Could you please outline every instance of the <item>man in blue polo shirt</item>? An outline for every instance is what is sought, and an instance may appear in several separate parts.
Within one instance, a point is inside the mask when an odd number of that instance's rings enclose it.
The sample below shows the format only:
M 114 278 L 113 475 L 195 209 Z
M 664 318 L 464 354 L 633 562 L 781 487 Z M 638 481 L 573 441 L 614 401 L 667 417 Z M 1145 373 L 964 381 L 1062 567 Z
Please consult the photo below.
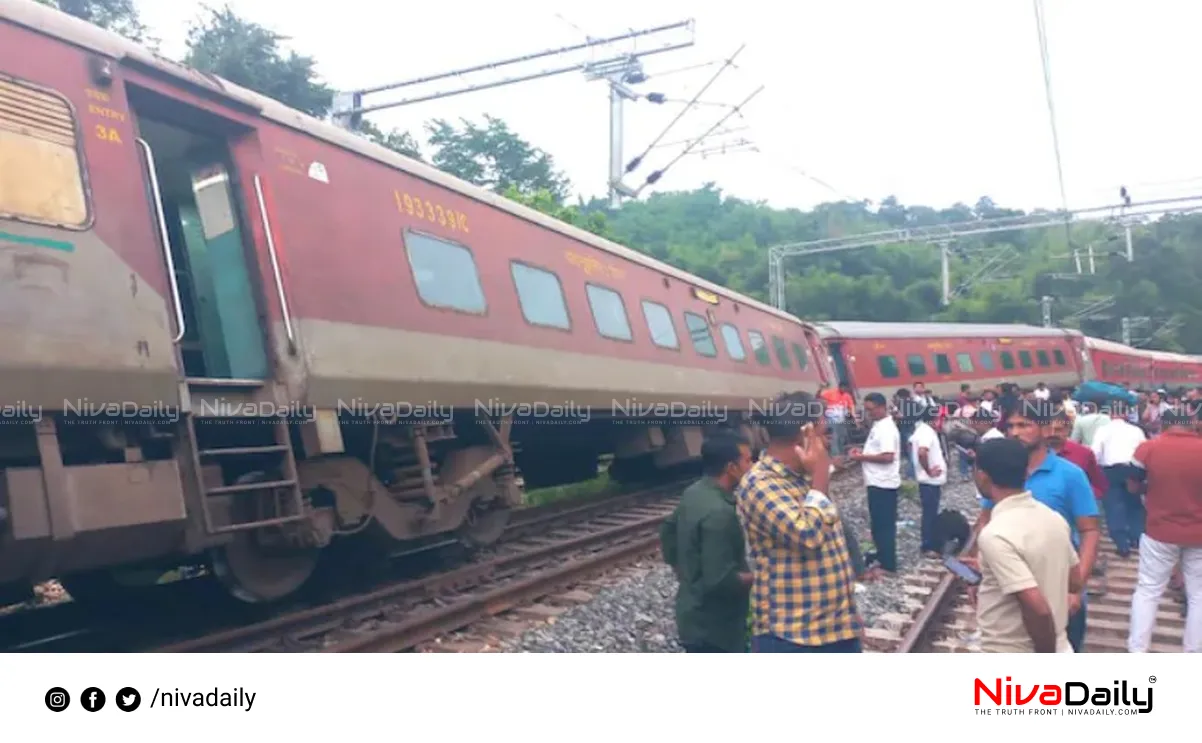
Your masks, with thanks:
M 1070 614 L 1067 635 L 1075 653 L 1083 652 L 1086 623 L 1085 577 L 1090 575 L 1097 553 L 1099 541 L 1099 513 L 1095 497 L 1086 475 L 1079 467 L 1053 453 L 1046 444 L 1045 438 L 1050 432 L 1050 425 L 1056 416 L 1064 413 L 1049 401 L 1030 400 L 1013 403 L 1002 411 L 1003 424 L 1008 437 L 1019 440 L 1028 448 L 1029 456 L 1026 486 L 1035 499 L 1060 514 L 1069 524 L 1072 534 L 1072 541 L 1079 554 L 1082 591 L 1069 597 Z M 988 523 L 992 502 L 985 498 L 980 498 L 982 510 L 976 527 L 978 531 Z

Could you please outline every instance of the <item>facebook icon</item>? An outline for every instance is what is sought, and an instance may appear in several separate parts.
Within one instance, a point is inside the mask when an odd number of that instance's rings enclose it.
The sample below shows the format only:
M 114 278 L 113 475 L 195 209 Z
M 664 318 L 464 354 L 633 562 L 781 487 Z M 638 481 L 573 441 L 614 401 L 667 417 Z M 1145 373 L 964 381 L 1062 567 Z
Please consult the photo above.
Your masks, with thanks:
M 96 687 L 89 687 L 82 692 L 81 699 L 81 703 L 85 710 L 92 712 L 98 711 L 104 707 L 106 700 L 104 692 L 100 689 Z

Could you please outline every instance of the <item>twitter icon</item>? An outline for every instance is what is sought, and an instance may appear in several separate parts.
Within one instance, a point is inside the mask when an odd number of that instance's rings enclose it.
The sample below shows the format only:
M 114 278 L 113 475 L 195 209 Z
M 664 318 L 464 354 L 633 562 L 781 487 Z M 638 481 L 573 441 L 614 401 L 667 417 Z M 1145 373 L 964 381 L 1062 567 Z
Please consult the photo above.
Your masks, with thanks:
M 141 700 L 140 693 L 132 687 L 124 687 L 118 693 L 115 700 L 118 708 L 123 711 L 128 712 L 135 711 L 140 705 Z

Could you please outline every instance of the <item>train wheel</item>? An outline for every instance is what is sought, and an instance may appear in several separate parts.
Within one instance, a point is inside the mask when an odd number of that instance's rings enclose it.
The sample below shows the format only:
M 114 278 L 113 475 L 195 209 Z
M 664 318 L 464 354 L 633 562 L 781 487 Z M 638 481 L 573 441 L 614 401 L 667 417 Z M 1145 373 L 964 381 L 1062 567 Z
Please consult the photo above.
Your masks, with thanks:
M 289 546 L 266 529 L 256 529 L 234 533 L 232 542 L 213 549 L 210 554 L 212 570 L 219 581 L 235 598 L 247 603 L 268 603 L 290 596 L 301 588 L 313 574 L 318 564 L 321 549 Z M 235 485 L 267 479 L 263 473 L 250 473 L 237 479 Z

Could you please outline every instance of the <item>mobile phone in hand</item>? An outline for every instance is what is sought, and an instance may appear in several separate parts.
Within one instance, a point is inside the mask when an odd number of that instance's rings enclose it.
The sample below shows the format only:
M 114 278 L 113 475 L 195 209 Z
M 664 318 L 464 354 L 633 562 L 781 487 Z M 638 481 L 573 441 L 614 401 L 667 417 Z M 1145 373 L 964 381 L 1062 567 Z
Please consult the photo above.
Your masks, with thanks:
M 981 582 L 982 576 L 975 570 L 953 556 L 950 556 L 944 559 L 944 564 L 947 569 L 970 585 L 976 586 Z

